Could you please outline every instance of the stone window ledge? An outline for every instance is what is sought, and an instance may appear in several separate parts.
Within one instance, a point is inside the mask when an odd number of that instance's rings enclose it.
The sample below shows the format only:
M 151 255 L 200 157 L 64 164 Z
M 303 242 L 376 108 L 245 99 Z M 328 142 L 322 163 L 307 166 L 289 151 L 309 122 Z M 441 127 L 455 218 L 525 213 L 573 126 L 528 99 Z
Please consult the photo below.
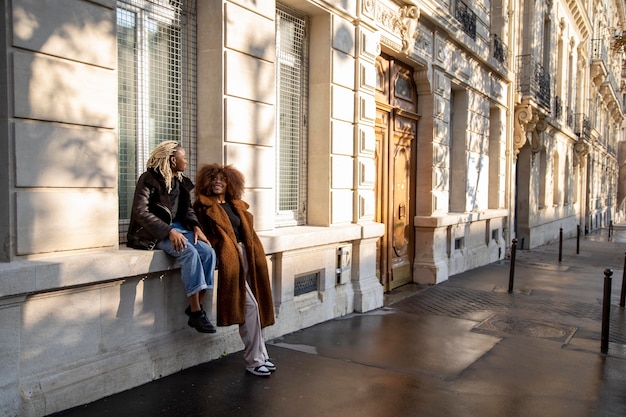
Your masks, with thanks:
M 123 246 L 118 249 L 49 256 L 36 259 L 20 260 L 7 263 L 0 263 L 0 298 L 15 297 L 73 287 L 82 286 L 177 269 L 179 265 L 161 250 L 150 251 L 133 249 Z M 342 242 L 382 236 L 384 225 L 371 222 L 363 224 L 354 224 L 326 227 L 313 227 L 309 226 L 282 228 L 266 232 L 258 232 L 267 254 Z
M 384 234 L 384 227 L 383 223 L 368 222 L 357 224 L 349 224 L 326 227 L 318 226 L 303 226 L 279 228 L 269 231 L 257 232 L 263 244 L 266 253 L 275 253 L 326 245 L 341 242 L 346 242 L 363 239 L 378 238 Z
M 414 221 L 415 227 L 433 228 L 444 227 L 459 224 L 498 218 L 508 217 L 509 213 L 507 209 L 489 209 L 481 211 L 461 213 L 448 213 L 443 215 L 423 216 L 415 216 Z
M 178 269 L 177 263 L 163 252 L 159 250 L 152 251 L 132 249 L 124 246 L 116 250 L 107 250 L 68 255 L 59 255 L 42 258 L 16 261 L 8 263 L 0 263 L 0 298 L 25 295 L 109 281 L 156 272 Z

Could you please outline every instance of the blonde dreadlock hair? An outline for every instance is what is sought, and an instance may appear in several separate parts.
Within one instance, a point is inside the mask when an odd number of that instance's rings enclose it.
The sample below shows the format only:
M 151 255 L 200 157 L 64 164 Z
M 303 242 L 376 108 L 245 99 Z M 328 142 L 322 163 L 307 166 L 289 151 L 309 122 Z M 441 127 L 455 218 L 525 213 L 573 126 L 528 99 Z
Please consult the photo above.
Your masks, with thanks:
M 146 164 L 147 168 L 153 168 L 161 174 L 164 178 L 168 193 L 171 192 L 172 185 L 171 184 L 174 175 L 171 168 L 170 156 L 171 158 L 181 146 L 177 141 L 164 141 L 155 148 L 151 154 Z M 176 175 L 179 180 L 182 180 L 182 172 L 178 172 Z

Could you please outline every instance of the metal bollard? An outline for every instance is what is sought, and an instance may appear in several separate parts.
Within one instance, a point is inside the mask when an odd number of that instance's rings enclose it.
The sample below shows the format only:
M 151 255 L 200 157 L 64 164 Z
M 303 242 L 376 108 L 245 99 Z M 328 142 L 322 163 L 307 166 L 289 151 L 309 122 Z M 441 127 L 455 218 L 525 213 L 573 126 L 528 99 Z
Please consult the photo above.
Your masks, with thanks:
M 610 239 L 613 233 L 613 221 L 610 221 L 609 225 L 609 229 L 608 236 Z
M 624 253 L 624 271 L 622 274 L 622 290 L 619 297 L 619 306 L 623 308 L 626 303 L 626 253 Z
M 605 354 L 608 353 L 609 339 L 610 304 L 612 280 L 611 275 L 612 277 L 613 271 L 609 268 L 604 269 L 604 292 L 603 297 L 602 320 L 601 347 L 601 353 Z
M 580 252 L 580 225 L 577 225 L 577 239 L 576 250 L 576 254 L 579 254 Z
M 561 226 L 559 234 L 559 248 L 558 261 L 561 262 L 562 260 L 562 251 L 563 233 L 563 229 Z
M 513 289 L 514 277 L 515 264 L 516 250 L 517 239 L 513 239 L 512 241 L 511 252 L 511 262 L 510 269 L 509 282 L 508 293 L 512 293 Z

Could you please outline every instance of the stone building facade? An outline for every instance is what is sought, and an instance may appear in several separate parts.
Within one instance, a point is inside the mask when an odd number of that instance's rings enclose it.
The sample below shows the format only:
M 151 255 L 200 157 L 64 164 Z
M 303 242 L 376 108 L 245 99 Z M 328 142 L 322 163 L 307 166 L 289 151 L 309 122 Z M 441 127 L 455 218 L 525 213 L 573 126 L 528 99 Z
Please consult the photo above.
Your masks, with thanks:
M 520 2 L 518 9 L 520 13 L 518 47 L 517 91 L 515 100 L 514 147 L 517 160 L 515 213 L 517 238 L 526 249 L 559 239 L 561 231 L 566 237 L 608 226 L 618 216 L 616 200 L 619 168 L 617 157 L 618 143 L 623 140 L 624 104 L 624 88 L 622 79 L 623 49 L 615 40 L 622 37 L 624 21 L 624 3 L 619 1 L 557 2 L 548 1 L 536 3 Z
M 240 0 L 14 0 L 0 4 L 5 20 L 0 36 L 0 153 L 4 161 L 0 170 L 0 232 L 3 244 L 0 253 L 0 414 L 41 416 L 97 399 L 241 349 L 237 327 L 221 328 L 216 335 L 200 335 L 187 327 L 177 265 L 160 252 L 127 249 L 124 243 L 133 186 L 153 145 L 165 139 L 180 139 L 191 158 L 187 174 L 193 179 L 200 164 L 214 162 L 236 165 L 246 175 L 246 194 L 269 261 L 277 320 L 264 334 L 268 339 L 354 312 L 369 311 L 383 306 L 383 293 L 410 282 L 436 284 L 455 274 L 505 258 L 512 238 L 525 239 L 527 248 L 551 241 L 561 226 L 570 236 L 579 224 L 591 229 L 605 226 L 615 214 L 618 175 L 617 148 L 623 118 L 621 51 L 610 49 L 613 34 L 625 22 L 622 2 L 560 2 L 360 0 L 287 0 L 283 2 Z M 214 300 L 205 307 L 214 320 Z

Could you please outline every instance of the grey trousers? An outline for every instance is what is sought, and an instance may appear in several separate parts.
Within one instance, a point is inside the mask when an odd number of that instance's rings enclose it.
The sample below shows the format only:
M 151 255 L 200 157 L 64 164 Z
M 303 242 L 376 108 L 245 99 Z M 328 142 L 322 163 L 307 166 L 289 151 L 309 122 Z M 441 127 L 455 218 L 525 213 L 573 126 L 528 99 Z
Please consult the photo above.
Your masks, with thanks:
M 262 328 L 260 322 L 259 309 L 257 301 L 248 284 L 248 267 L 245 247 L 239 242 L 239 249 L 243 259 L 243 266 L 246 278 L 246 299 L 245 322 L 239 326 L 239 332 L 244 345 L 244 358 L 246 363 L 246 367 L 257 367 L 263 365 L 269 358 L 264 341 L 262 333 Z

